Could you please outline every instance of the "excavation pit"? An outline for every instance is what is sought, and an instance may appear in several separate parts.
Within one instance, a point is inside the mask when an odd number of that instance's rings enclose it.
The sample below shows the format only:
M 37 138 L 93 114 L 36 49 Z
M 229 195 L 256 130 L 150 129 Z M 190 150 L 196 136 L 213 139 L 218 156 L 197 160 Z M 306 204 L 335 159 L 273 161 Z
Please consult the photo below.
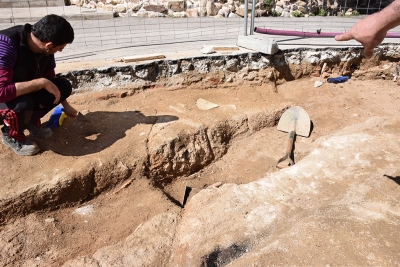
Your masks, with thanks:
M 400 124 L 392 115 L 397 112 L 400 92 L 390 76 L 392 61 L 382 61 L 373 68 L 354 71 L 352 79 L 342 84 L 325 84 L 315 89 L 314 84 L 318 77 L 294 77 L 298 70 L 311 71 L 310 66 L 287 66 L 286 74 L 266 75 L 271 70 L 247 71 L 242 80 L 231 74 L 189 74 L 190 78 L 174 77 L 168 80 L 174 87 L 143 84 L 94 92 L 78 88 L 70 101 L 85 117 L 78 119 L 67 118 L 48 141 L 36 140 L 43 151 L 35 157 L 19 157 L 4 146 L 0 146 L 0 155 L 3 166 L 0 184 L 1 224 L 1 266 L 92 266 L 110 264 L 122 266 L 199 266 L 217 252 L 235 252 L 229 260 L 240 264 L 251 259 L 252 252 L 278 241 L 292 249 L 291 255 L 301 258 L 310 248 L 302 241 L 295 247 L 291 241 L 296 233 L 289 223 L 297 225 L 301 240 L 308 240 L 307 225 L 323 225 L 313 230 L 322 236 L 319 229 L 324 229 L 326 236 L 312 239 L 325 255 L 329 255 L 328 239 L 345 224 L 355 234 L 366 230 L 364 222 L 371 222 L 373 216 L 360 210 L 359 223 L 346 218 L 350 211 L 337 202 L 346 196 L 346 204 L 351 202 L 351 193 L 365 194 L 363 201 L 384 203 L 388 218 L 373 221 L 365 238 L 373 236 L 385 236 L 387 244 L 396 247 L 395 227 L 399 219 L 393 199 L 398 199 L 397 168 L 392 164 L 398 149 L 390 145 L 387 137 L 395 134 Z M 294 152 L 295 166 L 282 171 L 275 168 L 276 161 L 285 153 L 288 134 L 277 130 L 276 125 L 282 113 L 292 105 L 302 106 L 308 113 L 314 126 L 309 138 L 297 137 Z M 398 258 L 389 247 L 364 248 L 363 252 L 380 253 L 393 262 Z M 270 263 L 287 264 L 277 252 L 290 254 L 283 248 L 269 251 Z M 369 140 L 357 151 L 351 144 L 353 135 Z M 349 255 L 353 248 L 348 243 L 348 253 L 341 251 L 348 262 L 359 262 L 360 258 Z M 182 200 L 187 186 L 195 189 L 183 209 Z M 199 98 L 212 103 L 212 109 L 197 105 Z M 383 259 L 369 260 L 361 263 L 384 263 Z M 245 243 L 239 254 L 231 248 Z M 347 236 L 343 233 L 336 241 L 344 241 Z M 371 210 L 380 214 L 378 209 L 370 203 Z M 223 186 L 207 188 L 220 181 Z M 352 161 L 356 157 L 363 171 Z M 362 239 L 354 238 L 354 243 L 363 244 Z M 247 226 L 240 231 L 243 217 Z M 352 148 L 346 148 L 345 136 Z M 348 180 L 346 172 L 355 174 Z M 339 168 L 344 177 L 335 172 Z M 377 145 L 371 137 L 379 139 Z M 194 84 L 184 85 L 191 80 Z

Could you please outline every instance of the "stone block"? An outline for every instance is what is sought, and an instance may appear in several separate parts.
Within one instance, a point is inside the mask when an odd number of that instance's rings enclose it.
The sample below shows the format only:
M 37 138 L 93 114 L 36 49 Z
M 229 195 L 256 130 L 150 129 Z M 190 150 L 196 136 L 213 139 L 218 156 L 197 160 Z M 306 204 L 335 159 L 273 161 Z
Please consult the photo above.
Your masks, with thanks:
M 186 12 L 188 17 L 198 17 L 199 15 L 197 10 L 193 9 L 188 9 Z
M 218 14 L 218 10 L 213 0 L 208 0 L 206 4 L 206 9 L 208 17 L 209 16 L 214 16 Z
M 268 54 L 272 55 L 278 52 L 279 49 L 275 39 L 268 38 L 261 35 L 250 35 L 246 36 L 242 35 L 239 35 L 237 41 L 237 45 L 239 46 L 266 54 Z
M 244 5 L 242 5 L 236 8 L 236 13 L 238 16 L 243 17 L 245 16 L 244 11 L 245 13 L 245 9 Z M 250 4 L 248 4 L 248 11 L 250 16 L 250 13 L 252 9 L 252 5 Z
M 121 13 L 125 13 L 127 9 L 126 8 L 125 6 L 121 4 L 118 4 L 114 6 L 115 11 Z
M 167 13 L 168 10 L 163 6 L 155 5 L 150 5 L 142 7 L 147 11 L 151 11 L 161 13 Z
M 168 1 L 168 9 L 173 10 L 171 11 L 178 12 L 185 11 L 186 9 L 186 2 L 181 0 L 176 0 L 178 1 Z

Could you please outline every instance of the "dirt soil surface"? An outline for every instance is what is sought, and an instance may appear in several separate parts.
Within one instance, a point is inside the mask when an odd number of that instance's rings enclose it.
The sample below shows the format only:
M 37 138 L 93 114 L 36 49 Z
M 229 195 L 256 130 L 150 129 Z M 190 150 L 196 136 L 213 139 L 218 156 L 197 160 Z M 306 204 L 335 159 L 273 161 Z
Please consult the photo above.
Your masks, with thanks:
M 314 148 L 314 140 L 350 125 L 362 122 L 373 116 L 395 116 L 400 110 L 400 90 L 396 83 L 391 80 L 361 80 L 351 79 L 347 82 L 338 84 L 326 83 L 315 89 L 314 84 L 317 78 L 305 78 L 295 81 L 287 82 L 277 87 L 277 93 L 271 92 L 270 88 L 245 84 L 238 87 L 222 87 L 204 90 L 197 88 L 169 91 L 165 88 L 149 89 L 137 94 L 120 97 L 121 92 L 129 92 L 129 88 L 99 92 L 86 92 L 72 95 L 69 102 L 84 114 L 97 129 L 104 129 L 102 136 L 85 128 L 80 130 L 76 125 L 86 125 L 77 119 L 67 118 L 62 126 L 56 129 L 52 137 L 47 140 L 36 140 L 43 152 L 33 157 L 18 157 L 7 147 L 1 144 L 0 151 L 2 166 L 3 192 L 12 190 L 16 184 L 30 183 L 33 179 L 44 180 L 48 178 L 38 176 L 39 173 L 56 175 L 58 170 L 63 169 L 63 162 L 70 164 L 81 157 L 101 153 L 103 158 L 117 157 L 116 150 L 109 147 L 126 147 L 136 142 L 143 124 L 151 124 L 144 117 L 174 114 L 165 112 L 168 107 L 196 110 L 196 99 L 201 98 L 219 104 L 220 108 L 234 105 L 238 108 L 249 108 L 256 103 L 263 103 L 266 107 L 279 103 L 287 103 L 300 106 L 306 110 L 312 121 L 312 131 L 309 138 L 297 136 L 293 159 L 298 162 Z M 60 266 L 69 259 L 94 253 L 99 248 L 117 243 L 131 234 L 142 224 L 157 214 L 168 211 L 179 213 L 183 210 L 177 203 L 182 201 L 185 186 L 201 189 L 218 182 L 242 184 L 257 180 L 273 172 L 279 171 L 275 166 L 278 159 L 284 155 L 289 134 L 277 130 L 276 126 L 258 131 L 250 135 L 239 136 L 233 140 L 227 152 L 223 157 L 191 175 L 177 179 L 161 189 L 157 187 L 147 178 L 134 176 L 95 197 L 86 199 L 77 204 L 57 209 L 39 211 L 10 219 L 0 226 L 0 266 Z M 123 117 L 112 114 L 124 113 L 129 117 L 131 113 L 143 117 L 142 123 L 134 123 Z M 213 110 L 206 112 L 199 110 L 197 116 L 212 116 Z M 87 146 L 81 141 L 96 142 L 96 146 Z M 91 213 L 93 209 L 97 209 L 94 216 L 83 216 Z M 137 148 L 132 147 L 132 155 Z M 49 120 L 47 115 L 42 122 Z

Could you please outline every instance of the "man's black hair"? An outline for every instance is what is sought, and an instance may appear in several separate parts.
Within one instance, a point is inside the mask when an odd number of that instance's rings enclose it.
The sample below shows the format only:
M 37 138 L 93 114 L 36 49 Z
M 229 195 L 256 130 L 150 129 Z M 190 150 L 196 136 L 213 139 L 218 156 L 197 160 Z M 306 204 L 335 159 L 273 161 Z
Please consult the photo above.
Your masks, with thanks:
M 52 14 L 44 17 L 37 22 L 32 26 L 32 34 L 42 42 L 52 42 L 54 46 L 57 46 L 65 44 L 72 43 L 74 39 L 74 31 L 72 27 L 68 21 L 64 18 L 57 15 Z

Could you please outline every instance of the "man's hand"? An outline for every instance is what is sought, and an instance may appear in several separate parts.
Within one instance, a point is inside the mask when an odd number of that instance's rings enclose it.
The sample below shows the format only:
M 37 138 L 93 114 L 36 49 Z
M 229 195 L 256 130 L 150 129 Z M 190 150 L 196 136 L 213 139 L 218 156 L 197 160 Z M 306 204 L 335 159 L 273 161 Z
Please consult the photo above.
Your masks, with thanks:
M 56 85 L 49 80 L 45 79 L 47 80 L 47 82 L 44 87 L 44 89 L 48 91 L 50 93 L 54 95 L 55 99 L 53 102 L 53 104 L 58 104 L 58 103 L 60 100 L 60 92 Z
M 16 91 L 16 97 L 38 91 L 39 90 L 43 89 L 47 90 L 50 94 L 54 95 L 55 99 L 52 103 L 57 104 L 60 100 L 60 92 L 55 84 L 53 83 L 49 80 L 45 78 L 39 78 L 30 81 L 22 82 L 15 83 Z
M 386 30 L 382 30 L 376 25 L 375 16 L 372 15 L 362 20 L 356 22 L 354 26 L 347 32 L 340 35 L 335 36 L 335 40 L 340 41 L 346 41 L 354 39 L 362 44 L 364 48 L 364 54 L 366 58 L 371 58 L 374 52 L 374 48 L 378 46 L 384 39 L 386 35 L 387 31 Z
M 61 103 L 63 106 L 65 114 L 69 117 L 76 118 L 78 115 L 78 111 L 70 105 L 67 101 L 68 100 L 65 100 Z
M 400 0 L 394 0 L 391 4 L 379 12 L 371 15 L 361 20 L 356 22 L 354 26 L 347 32 L 341 35 L 335 36 L 335 40 L 340 41 L 345 41 L 349 40 L 354 39 L 362 44 L 364 48 L 364 53 L 366 58 L 372 57 L 374 50 L 374 48 L 381 44 L 389 30 L 399 25 L 400 25 Z

